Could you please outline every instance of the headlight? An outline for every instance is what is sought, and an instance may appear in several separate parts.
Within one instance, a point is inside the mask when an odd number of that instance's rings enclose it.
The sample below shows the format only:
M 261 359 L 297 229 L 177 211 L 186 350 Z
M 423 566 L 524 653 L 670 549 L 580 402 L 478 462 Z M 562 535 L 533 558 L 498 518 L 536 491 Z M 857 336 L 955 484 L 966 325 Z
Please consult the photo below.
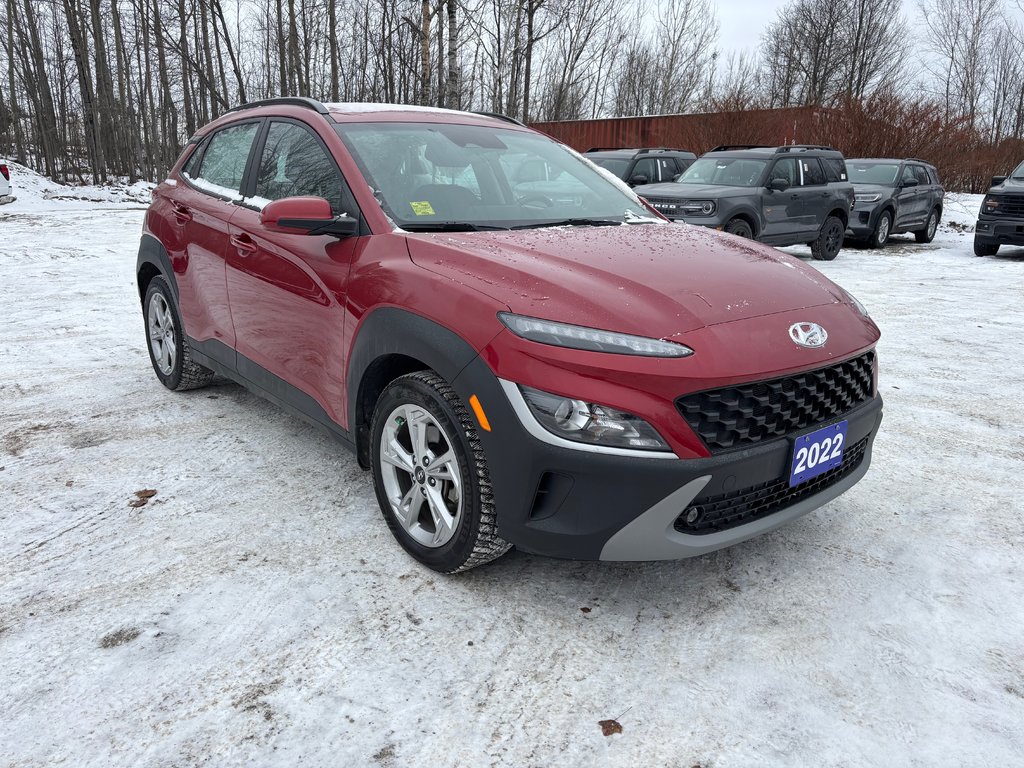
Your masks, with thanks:
M 653 427 L 639 417 L 608 407 L 548 393 L 519 384 L 520 390 L 532 414 L 543 427 L 555 435 L 575 442 L 639 450 L 666 451 L 670 448 Z
M 846 296 L 862 315 L 870 319 L 870 314 L 866 308 L 857 298 L 843 288 L 843 290 Z
M 878 193 L 865 193 L 861 194 L 855 194 L 855 201 L 857 202 L 872 203 L 879 202 L 882 196 Z
M 681 202 L 680 207 L 686 214 L 695 215 L 709 216 L 714 214 L 717 206 L 715 201 L 709 200 L 689 200 Z
M 589 328 L 563 323 L 538 319 L 507 313 L 498 313 L 498 318 L 514 333 L 522 338 L 549 345 L 588 351 L 666 358 L 680 358 L 692 355 L 693 350 L 683 345 L 672 342 Z
M 982 206 L 982 211 L 986 213 L 996 213 L 1000 207 L 1001 201 L 1001 197 L 988 195 L 984 198 Z

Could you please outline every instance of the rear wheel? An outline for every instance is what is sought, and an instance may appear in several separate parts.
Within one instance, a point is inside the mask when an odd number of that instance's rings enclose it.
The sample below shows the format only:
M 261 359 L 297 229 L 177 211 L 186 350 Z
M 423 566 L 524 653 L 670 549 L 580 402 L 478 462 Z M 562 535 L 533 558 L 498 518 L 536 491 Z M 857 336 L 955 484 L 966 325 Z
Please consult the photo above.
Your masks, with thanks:
M 974 254 L 979 257 L 992 256 L 996 255 L 1000 247 L 998 243 L 993 243 L 975 238 L 974 243 Z
M 840 219 L 834 216 L 828 216 L 825 221 L 820 231 L 819 237 L 810 244 L 812 256 L 815 260 L 824 260 L 829 261 L 835 259 L 842 247 L 845 231 L 845 227 Z
M 753 232 L 749 223 L 743 219 L 737 217 L 730 220 L 725 226 L 724 231 L 737 236 L 749 239 L 753 239 Z
M 888 239 L 891 232 L 892 220 L 892 215 L 887 211 L 883 211 L 880 215 L 874 231 L 868 241 L 868 245 L 873 248 L 879 248 L 884 246 Z
M 445 573 L 462 572 L 500 557 L 511 546 L 497 535 L 496 516 L 486 457 L 468 411 L 450 385 L 434 372 L 417 372 L 394 380 L 379 397 L 373 417 L 371 458 L 376 494 L 385 521 L 399 543 L 413 557 L 430 568 Z
M 149 284 L 143 304 L 144 319 L 151 362 L 158 379 L 169 389 L 179 391 L 199 388 L 211 383 L 215 373 L 193 361 L 169 287 L 163 277 L 154 277 Z
M 924 229 L 913 232 L 918 243 L 930 243 L 934 238 L 936 233 L 939 217 L 939 213 L 937 209 L 933 209 L 930 213 Z

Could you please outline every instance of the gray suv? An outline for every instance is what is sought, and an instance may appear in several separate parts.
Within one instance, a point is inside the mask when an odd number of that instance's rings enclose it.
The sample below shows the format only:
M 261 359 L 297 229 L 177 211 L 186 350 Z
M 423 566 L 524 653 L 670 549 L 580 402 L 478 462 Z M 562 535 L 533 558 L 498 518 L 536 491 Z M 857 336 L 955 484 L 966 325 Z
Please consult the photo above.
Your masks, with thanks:
M 832 261 L 841 250 L 854 199 L 854 189 L 847 179 L 846 161 L 838 150 L 816 145 L 797 145 L 777 147 L 734 145 L 718 147 L 699 158 L 673 183 L 640 186 L 634 190 L 667 218 L 714 228 L 776 246 L 785 246 L 805 243 L 811 246 L 813 258 Z
M 875 248 L 883 246 L 890 235 L 911 232 L 920 244 L 933 241 L 943 206 L 944 192 L 936 168 L 924 160 L 912 159 L 852 159 L 847 161 L 847 168 L 856 193 L 855 204 L 847 232 L 849 238 L 862 241 Z
M 696 158 L 695 154 L 686 150 L 662 148 L 626 149 L 614 149 L 592 148 L 583 153 L 585 157 L 599 166 L 609 171 L 632 186 L 672 181 L 688 168 Z

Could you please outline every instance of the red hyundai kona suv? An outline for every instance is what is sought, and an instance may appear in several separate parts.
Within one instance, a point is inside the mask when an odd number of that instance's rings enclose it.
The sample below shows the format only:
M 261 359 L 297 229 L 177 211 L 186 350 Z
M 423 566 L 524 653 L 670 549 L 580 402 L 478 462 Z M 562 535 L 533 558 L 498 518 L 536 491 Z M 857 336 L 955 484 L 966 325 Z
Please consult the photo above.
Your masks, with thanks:
M 664 220 L 621 183 L 561 144 L 502 116 L 377 104 L 329 104 L 285 97 L 235 108 L 198 132 L 153 195 L 141 241 L 136 275 L 154 371 L 166 388 L 185 391 L 225 375 L 338 437 L 371 472 L 383 517 L 400 544 L 417 560 L 443 573 L 465 570 L 496 558 L 510 548 L 566 558 L 630 561 L 682 558 L 716 550 L 782 525 L 840 495 L 865 475 L 882 412 L 875 353 L 879 330 L 856 299 L 796 258 L 756 243 Z

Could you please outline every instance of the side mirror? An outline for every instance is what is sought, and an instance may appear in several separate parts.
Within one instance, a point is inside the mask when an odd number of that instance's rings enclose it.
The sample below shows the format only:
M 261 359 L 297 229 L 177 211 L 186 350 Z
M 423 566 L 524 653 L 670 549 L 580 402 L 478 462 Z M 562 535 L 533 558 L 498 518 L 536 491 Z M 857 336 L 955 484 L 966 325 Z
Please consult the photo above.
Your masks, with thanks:
M 261 210 L 260 221 L 263 226 L 272 231 L 296 234 L 321 235 L 329 235 L 343 237 L 354 235 L 358 230 L 358 223 L 356 219 L 344 215 L 335 217 L 327 200 L 317 197 L 290 197 L 270 202 Z
M 910 188 L 915 187 L 919 185 L 919 181 L 916 179 L 909 179 L 905 180 L 901 183 L 902 188 Z
M 790 183 L 785 178 L 777 177 L 771 180 L 768 186 L 769 190 L 783 192 L 790 188 Z
M 645 185 L 649 182 L 649 178 L 646 175 L 640 174 L 632 176 L 629 182 L 631 186 L 636 186 Z
M 1005 176 L 993 176 L 991 182 L 992 187 L 998 186 L 1002 184 L 1006 181 L 1007 177 Z

